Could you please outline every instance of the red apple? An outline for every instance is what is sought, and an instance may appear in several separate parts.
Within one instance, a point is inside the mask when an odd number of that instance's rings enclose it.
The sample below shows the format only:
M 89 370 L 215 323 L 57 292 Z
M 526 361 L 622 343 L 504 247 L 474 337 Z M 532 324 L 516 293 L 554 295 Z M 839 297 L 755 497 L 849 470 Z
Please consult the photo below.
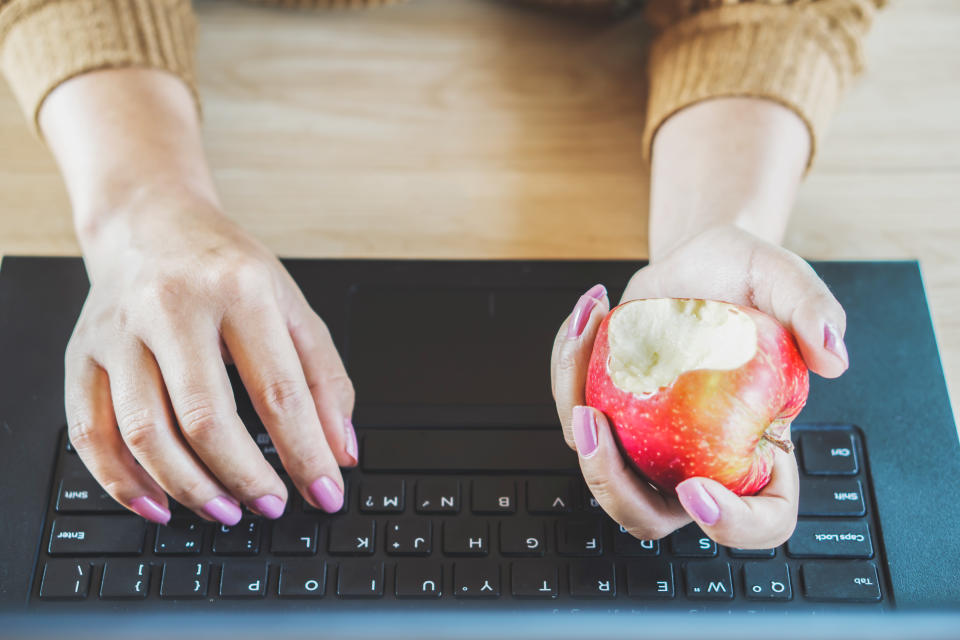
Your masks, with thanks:
M 771 477 L 775 447 L 793 451 L 785 432 L 806 403 L 809 386 L 808 371 L 792 335 L 770 316 L 753 309 L 724 302 L 688 299 L 646 299 L 627 302 L 613 309 L 601 323 L 592 352 L 586 383 L 586 402 L 607 415 L 624 452 L 638 471 L 659 488 L 673 492 L 677 483 L 694 476 L 713 478 L 739 495 L 752 495 L 765 486 Z

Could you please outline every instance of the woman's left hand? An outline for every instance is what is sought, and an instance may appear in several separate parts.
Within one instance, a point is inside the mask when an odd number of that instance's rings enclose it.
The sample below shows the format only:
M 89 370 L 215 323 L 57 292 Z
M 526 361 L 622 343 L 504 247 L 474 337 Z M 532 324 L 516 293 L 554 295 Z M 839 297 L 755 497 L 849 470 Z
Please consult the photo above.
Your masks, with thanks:
M 677 496 L 661 492 L 632 470 L 619 451 L 610 425 L 602 412 L 584 405 L 586 372 L 597 330 L 610 305 L 604 288 L 598 285 L 582 296 L 557 333 L 551 361 L 552 388 L 567 444 L 578 452 L 581 469 L 591 493 L 608 514 L 633 536 L 643 539 L 659 539 L 693 520 L 718 544 L 741 548 L 771 548 L 786 542 L 796 526 L 800 482 L 795 457 L 776 448 L 771 480 L 756 496 L 740 497 L 710 478 L 689 478 L 677 486 Z M 627 285 L 622 301 L 641 298 L 684 297 L 720 300 L 756 308 L 773 316 L 795 336 L 807 366 L 822 377 L 837 377 L 849 366 L 842 338 L 845 327 L 845 312 L 810 266 L 796 255 L 733 226 L 726 225 L 709 228 L 685 242 L 662 259 L 638 271 Z

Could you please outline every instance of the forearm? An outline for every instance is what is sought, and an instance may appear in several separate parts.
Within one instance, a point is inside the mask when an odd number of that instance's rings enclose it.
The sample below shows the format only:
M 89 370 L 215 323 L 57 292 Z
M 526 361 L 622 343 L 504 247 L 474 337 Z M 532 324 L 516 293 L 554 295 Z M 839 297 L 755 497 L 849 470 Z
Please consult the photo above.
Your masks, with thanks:
M 651 261 L 656 261 L 681 242 L 710 226 L 732 224 L 774 243 L 782 240 L 797 190 L 807 163 L 810 147 L 809 133 L 803 122 L 795 113 L 773 101 L 751 98 L 718 98 L 698 103 L 679 112 L 664 122 L 653 140 L 649 226 L 649 252 Z
M 148 211 L 160 213 L 164 202 L 188 202 L 211 208 L 217 208 L 217 197 L 202 147 L 198 117 L 192 95 L 180 79 L 162 71 L 130 68 L 87 73 L 67 81 L 52 92 L 43 105 L 39 117 L 41 129 L 61 169 L 71 201 L 78 237 L 85 254 L 98 240 L 101 232 L 110 222 L 131 212 Z

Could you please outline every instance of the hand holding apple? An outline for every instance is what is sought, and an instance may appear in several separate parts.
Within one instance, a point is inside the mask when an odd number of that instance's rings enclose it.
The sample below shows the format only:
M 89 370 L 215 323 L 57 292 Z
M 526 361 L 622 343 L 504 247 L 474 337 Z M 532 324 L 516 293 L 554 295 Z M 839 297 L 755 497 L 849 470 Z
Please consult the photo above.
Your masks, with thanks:
M 605 290 L 599 285 L 583 295 L 559 330 L 554 344 L 551 365 L 552 387 L 565 440 L 577 451 L 583 475 L 594 497 L 611 517 L 637 538 L 661 538 L 693 520 L 720 545 L 745 548 L 769 548 L 785 542 L 796 524 L 799 484 L 795 457 L 774 446 L 770 480 L 755 496 L 738 495 L 716 480 L 702 476 L 690 477 L 676 485 L 676 494 L 655 489 L 619 451 L 614 430 L 604 413 L 587 405 L 586 392 L 589 364 L 599 329 L 610 309 Z M 810 266 L 794 254 L 735 227 L 716 226 L 699 233 L 656 262 L 638 271 L 628 284 L 621 301 L 651 298 L 692 298 L 724 301 L 771 315 L 795 341 L 806 367 L 824 377 L 838 377 L 848 366 L 842 339 L 846 319 L 842 308 Z M 802 405 L 799 394 L 786 393 L 783 398 L 792 397 Z M 785 399 L 782 420 L 790 413 Z M 788 426 L 780 439 L 789 440 Z M 777 402 L 761 403 L 773 407 Z
M 629 301 L 612 310 L 599 325 L 586 380 L 586 403 L 604 413 L 612 423 L 622 448 L 638 471 L 660 488 L 671 492 L 685 479 L 698 476 L 714 479 L 738 495 L 753 495 L 769 482 L 776 446 L 790 454 L 792 445 L 785 432 L 804 405 L 809 387 L 807 369 L 791 335 L 771 317 L 754 309 L 717 301 L 666 298 Z

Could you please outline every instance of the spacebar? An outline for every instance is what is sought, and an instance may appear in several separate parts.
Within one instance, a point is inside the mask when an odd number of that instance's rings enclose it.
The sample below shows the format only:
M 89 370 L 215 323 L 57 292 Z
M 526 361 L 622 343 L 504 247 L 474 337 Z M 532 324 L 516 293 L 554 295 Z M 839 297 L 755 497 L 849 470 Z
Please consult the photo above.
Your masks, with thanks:
M 361 435 L 362 440 L 361 463 L 365 471 L 414 472 L 517 472 L 532 471 L 573 472 L 579 468 L 576 455 L 566 446 L 561 429 L 409 429 L 397 428 L 364 430 Z

